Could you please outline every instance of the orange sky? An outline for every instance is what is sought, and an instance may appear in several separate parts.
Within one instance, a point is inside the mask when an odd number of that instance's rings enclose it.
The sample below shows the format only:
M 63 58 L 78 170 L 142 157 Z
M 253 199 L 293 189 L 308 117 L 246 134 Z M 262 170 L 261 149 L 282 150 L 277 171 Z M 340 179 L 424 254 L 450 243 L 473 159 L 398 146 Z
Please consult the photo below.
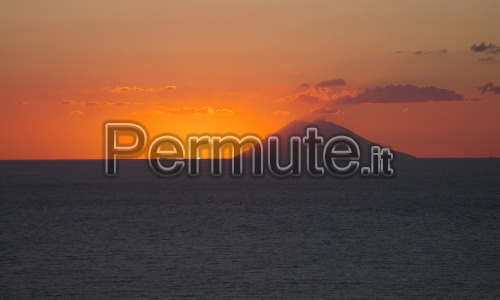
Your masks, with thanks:
M 348 128 L 367 139 L 419 157 L 500 157 L 500 39 L 499 1 L 244 1 L 128 1 L 1 1 L 0 6 L 0 115 L 2 143 L 0 159 L 95 159 L 103 157 L 103 123 L 108 120 L 128 120 L 142 122 L 146 127 L 151 137 L 164 133 L 172 133 L 181 137 L 191 134 L 255 134 L 264 137 L 295 119 L 326 119 Z M 341 79 L 345 84 L 332 84 L 327 81 Z M 310 115 L 317 108 L 326 113 Z M 477 87 L 493 82 L 481 91 Z

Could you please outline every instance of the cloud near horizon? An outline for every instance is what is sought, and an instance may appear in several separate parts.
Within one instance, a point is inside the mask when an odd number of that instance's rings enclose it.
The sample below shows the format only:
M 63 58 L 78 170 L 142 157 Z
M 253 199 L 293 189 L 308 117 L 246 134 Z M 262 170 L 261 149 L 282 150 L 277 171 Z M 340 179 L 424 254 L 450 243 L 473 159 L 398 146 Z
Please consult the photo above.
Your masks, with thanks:
M 234 111 L 226 108 L 214 109 L 210 107 L 195 108 L 189 107 L 182 107 L 178 108 L 173 108 L 162 110 L 155 110 L 151 111 L 151 113 L 159 115 L 165 114 L 168 115 L 201 115 L 230 114 L 234 114 Z
M 351 104 L 374 103 L 412 103 L 435 102 L 477 101 L 481 99 L 466 99 L 463 94 L 459 94 L 454 91 L 433 86 L 419 87 L 413 84 L 399 85 L 392 84 L 382 87 L 368 88 L 355 95 L 340 96 L 333 101 L 339 104 Z
M 160 91 L 175 90 L 177 86 L 171 85 L 170 86 L 166 86 L 161 88 L 149 88 L 131 87 L 126 86 L 116 87 L 113 89 L 111 89 L 111 92 L 118 93 L 125 93 L 144 92 L 153 92 Z
M 75 105 L 80 106 L 95 107 L 99 107 L 120 106 L 132 105 L 136 106 L 141 105 L 143 104 L 139 102 L 133 102 L 135 103 L 129 102 L 124 102 L 120 101 L 116 102 L 100 101 L 82 101 L 80 102 L 72 100 L 63 100 L 59 101 L 60 106 L 61 105 Z
M 500 94 L 500 86 L 495 86 L 494 82 L 488 82 L 477 88 L 481 91 L 482 95 L 483 94 L 487 92 L 491 92 L 494 94 Z
M 325 87 L 310 87 L 307 89 L 299 92 L 292 96 L 286 96 L 276 101 L 288 103 L 292 102 L 307 103 L 316 103 L 322 100 L 330 100 L 329 94 L 333 91 L 329 88 Z

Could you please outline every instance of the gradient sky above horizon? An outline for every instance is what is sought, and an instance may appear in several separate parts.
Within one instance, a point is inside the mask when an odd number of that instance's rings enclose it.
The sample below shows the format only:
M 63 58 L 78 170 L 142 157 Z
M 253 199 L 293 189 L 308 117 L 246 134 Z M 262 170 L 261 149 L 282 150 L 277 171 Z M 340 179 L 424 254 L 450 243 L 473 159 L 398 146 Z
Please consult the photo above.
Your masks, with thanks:
M 147 128 L 150 141 L 156 135 L 170 133 L 183 137 L 189 134 L 257 134 L 263 138 L 296 119 L 323 119 L 337 123 L 370 140 L 419 157 L 500 157 L 500 18 L 500 1 L 180 1 L 1 1 L 0 6 L 0 115 L 2 143 L 0 159 L 97 159 L 103 157 L 103 122 L 109 120 L 128 120 L 140 122 Z

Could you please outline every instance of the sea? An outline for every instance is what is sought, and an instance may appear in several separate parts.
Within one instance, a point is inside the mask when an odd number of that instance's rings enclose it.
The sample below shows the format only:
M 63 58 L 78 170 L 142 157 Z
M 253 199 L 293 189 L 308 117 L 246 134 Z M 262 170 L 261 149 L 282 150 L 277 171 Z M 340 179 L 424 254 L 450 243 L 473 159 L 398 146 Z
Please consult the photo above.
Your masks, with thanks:
M 199 177 L 180 176 L 172 178 L 162 178 L 155 175 L 144 160 L 124 160 L 118 162 L 119 173 L 116 178 L 105 178 L 101 160 L 59 161 L 0 161 L 0 299 L 239 299 L 500 299 L 500 159 L 481 159 L 416 159 L 394 163 L 395 174 L 392 178 L 354 176 L 347 178 L 302 176 L 297 178 L 251 177 L 235 178 L 227 174 L 219 178 L 210 177 L 206 168 Z

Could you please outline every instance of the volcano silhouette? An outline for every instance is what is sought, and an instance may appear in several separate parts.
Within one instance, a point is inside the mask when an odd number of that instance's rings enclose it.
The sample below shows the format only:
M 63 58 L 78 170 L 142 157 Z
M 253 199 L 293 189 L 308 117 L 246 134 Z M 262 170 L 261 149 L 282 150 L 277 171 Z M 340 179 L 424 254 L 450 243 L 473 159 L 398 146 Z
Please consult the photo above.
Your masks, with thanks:
M 280 165 L 290 162 L 290 136 L 297 136 L 302 137 L 306 135 L 307 128 L 315 127 L 318 131 L 318 135 L 323 137 L 323 145 L 318 145 L 318 157 L 322 156 L 324 145 L 330 138 L 337 136 L 347 136 L 353 139 L 359 145 L 360 151 L 360 163 L 366 163 L 370 161 L 371 146 L 381 146 L 381 145 L 368 140 L 360 136 L 348 129 L 331 122 L 320 120 L 311 123 L 301 120 L 297 120 L 288 124 L 270 136 L 275 136 L 279 137 L 279 151 L 278 149 Z M 415 157 L 408 154 L 396 151 L 390 149 L 394 156 L 393 160 L 401 160 L 414 159 Z M 262 156 L 267 162 L 268 158 L 268 138 L 262 140 Z M 245 161 L 250 161 L 252 154 L 252 148 L 242 153 L 242 154 Z M 301 144 L 301 159 L 304 163 L 306 160 L 306 147 L 308 146 Z M 261 154 L 257 146 L 256 153 Z

